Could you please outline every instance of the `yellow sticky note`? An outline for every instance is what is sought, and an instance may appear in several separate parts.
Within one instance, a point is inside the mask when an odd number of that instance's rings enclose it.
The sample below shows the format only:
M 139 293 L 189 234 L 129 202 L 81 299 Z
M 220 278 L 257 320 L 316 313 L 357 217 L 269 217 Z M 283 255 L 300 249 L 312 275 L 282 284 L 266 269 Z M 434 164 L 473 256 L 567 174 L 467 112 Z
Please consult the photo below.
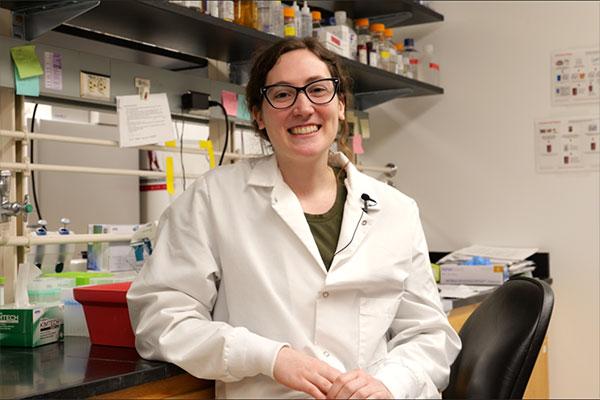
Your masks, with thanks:
M 211 140 L 200 140 L 199 143 L 201 149 L 205 149 L 207 151 L 209 158 L 209 165 L 211 169 L 215 168 L 216 164 L 215 163 L 214 151 L 213 144 Z
M 174 170 L 173 157 L 169 156 L 167 157 L 166 158 L 166 178 L 167 192 L 171 195 L 175 193 L 174 178 Z
M 363 139 L 368 139 L 370 136 L 370 128 L 369 119 L 364 118 L 366 119 L 361 118 L 360 121 L 360 127 L 361 135 Z
M 168 147 L 173 147 L 173 148 L 177 147 L 177 143 L 176 140 L 173 140 L 165 142 L 165 146 Z
M 20 46 L 11 48 L 11 54 L 14 62 L 17 68 L 20 80 L 36 76 L 43 75 L 43 70 L 40 62 L 35 52 L 35 45 L 28 45 L 24 46 Z

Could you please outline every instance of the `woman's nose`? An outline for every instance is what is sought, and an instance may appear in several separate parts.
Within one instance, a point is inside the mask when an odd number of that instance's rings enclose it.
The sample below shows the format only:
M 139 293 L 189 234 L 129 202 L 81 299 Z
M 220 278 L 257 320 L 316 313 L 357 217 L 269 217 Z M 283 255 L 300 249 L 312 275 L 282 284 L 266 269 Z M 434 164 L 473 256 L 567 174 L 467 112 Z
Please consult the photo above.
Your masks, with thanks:
M 304 91 L 299 92 L 295 103 L 293 107 L 293 111 L 295 115 L 300 115 L 308 113 L 312 113 L 314 111 L 313 104 L 308 98 Z

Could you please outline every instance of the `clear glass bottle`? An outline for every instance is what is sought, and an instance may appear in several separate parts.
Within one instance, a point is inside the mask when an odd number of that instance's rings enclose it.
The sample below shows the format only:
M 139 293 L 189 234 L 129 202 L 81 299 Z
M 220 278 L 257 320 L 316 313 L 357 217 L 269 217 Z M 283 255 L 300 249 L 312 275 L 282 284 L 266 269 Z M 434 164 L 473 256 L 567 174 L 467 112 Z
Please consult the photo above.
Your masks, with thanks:
M 294 10 L 294 17 L 296 32 L 296 37 L 301 37 L 302 35 L 302 30 L 301 32 L 302 27 L 301 22 L 301 12 L 296 0 L 294 0 L 292 6 Z
M 421 80 L 433 85 L 438 86 L 440 85 L 440 67 L 438 61 L 434 54 L 434 46 L 431 44 L 429 44 L 424 47 L 424 52 L 421 63 L 422 69 Z
M 318 36 L 318 31 L 321 27 L 321 12 L 319 11 L 313 11 L 311 12 L 312 20 L 312 36 L 315 38 L 319 37 Z
M 404 38 L 404 51 L 403 55 L 406 68 L 406 76 L 413 79 L 418 79 L 418 74 L 420 55 L 418 51 L 416 50 L 414 40 L 413 38 Z
M 296 32 L 296 26 L 295 13 L 293 7 L 285 7 L 283 11 L 284 19 L 284 23 L 283 27 L 284 33 L 284 37 L 296 37 L 297 33 Z
M 234 22 L 238 24 L 246 26 L 254 29 L 258 29 L 258 17 L 257 0 L 236 0 L 234 8 Z
M 384 24 L 379 23 L 371 24 L 370 29 L 372 37 L 372 41 L 369 50 L 369 65 L 376 67 L 381 67 L 380 58 L 380 50 L 384 44 L 384 39 L 383 35 L 385 29 Z
M 397 43 L 395 44 L 396 52 L 396 73 L 402 76 L 406 76 L 404 57 L 404 47 L 402 43 Z
M 385 45 L 389 54 L 387 65 L 387 71 L 394 73 L 396 73 L 397 54 L 395 45 L 392 41 L 393 33 L 393 29 L 385 29 L 384 33 L 385 41 Z
M 369 65 L 369 54 L 368 43 L 372 41 L 371 35 L 369 29 L 369 20 L 366 18 L 362 18 L 356 20 L 355 24 L 358 36 L 357 51 L 357 61 L 363 64 Z

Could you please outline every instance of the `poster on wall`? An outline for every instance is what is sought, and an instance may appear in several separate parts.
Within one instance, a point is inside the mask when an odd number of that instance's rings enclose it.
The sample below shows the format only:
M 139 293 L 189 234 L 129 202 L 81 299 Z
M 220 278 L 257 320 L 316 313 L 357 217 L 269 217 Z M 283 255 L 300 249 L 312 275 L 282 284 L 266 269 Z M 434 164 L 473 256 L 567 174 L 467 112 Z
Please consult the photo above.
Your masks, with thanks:
M 600 171 L 600 116 L 584 116 L 582 117 L 550 118 L 535 121 L 535 133 L 536 167 L 537 172 L 582 171 Z
M 563 105 L 599 102 L 600 98 L 600 48 L 587 48 L 585 49 L 577 49 L 558 51 L 554 52 L 551 57 L 552 97 L 552 106 Z

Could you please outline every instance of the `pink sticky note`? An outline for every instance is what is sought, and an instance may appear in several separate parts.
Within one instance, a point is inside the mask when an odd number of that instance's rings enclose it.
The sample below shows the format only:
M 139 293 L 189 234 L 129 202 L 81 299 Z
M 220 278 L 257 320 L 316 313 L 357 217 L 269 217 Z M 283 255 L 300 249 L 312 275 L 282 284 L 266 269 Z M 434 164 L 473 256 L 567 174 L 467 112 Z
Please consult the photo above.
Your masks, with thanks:
M 357 154 L 363 154 L 364 150 L 362 144 L 362 139 L 361 135 L 357 134 L 354 134 L 352 140 L 352 148 L 354 153 Z
M 233 117 L 237 116 L 237 108 L 238 110 L 237 94 L 229 91 L 223 90 L 221 93 L 222 102 L 226 110 L 228 115 Z

